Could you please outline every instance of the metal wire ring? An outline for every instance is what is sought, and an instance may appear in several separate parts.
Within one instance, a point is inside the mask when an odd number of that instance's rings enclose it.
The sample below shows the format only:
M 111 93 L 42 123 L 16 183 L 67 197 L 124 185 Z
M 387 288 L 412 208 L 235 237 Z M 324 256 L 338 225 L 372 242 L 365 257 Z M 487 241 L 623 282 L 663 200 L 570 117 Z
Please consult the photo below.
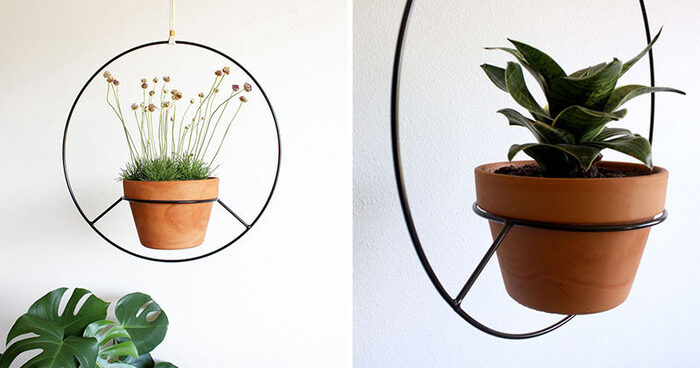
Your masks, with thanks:
M 468 292 L 509 231 L 519 220 L 511 220 L 491 215 L 495 220 L 502 219 L 504 224 L 503 229 L 494 241 L 489 249 L 456 298 L 452 298 L 439 280 L 426 256 L 417 231 L 410 208 L 404 179 L 400 147 L 399 127 L 399 95 L 403 49 L 413 3 L 413 0 L 407 0 L 405 6 L 399 31 L 394 60 L 391 96 L 391 125 L 393 164 L 398 192 L 404 218 L 414 247 L 420 261 L 431 282 L 441 296 L 455 312 L 470 324 L 481 331 L 493 336 L 506 339 L 526 339 L 544 335 L 557 329 L 572 319 L 574 315 L 567 316 L 555 324 L 537 331 L 526 333 L 509 333 L 498 331 L 484 325 L 472 317 L 461 308 L 461 303 Z M 648 18 L 644 1 L 639 0 L 647 41 L 651 43 L 651 36 Z M 649 136 L 649 141 L 653 142 L 655 111 L 655 95 L 651 93 L 651 106 Z M 649 50 L 649 59 L 651 86 L 655 86 L 655 77 L 653 51 Z M 650 222 L 649 226 L 655 225 L 665 220 L 667 215 L 666 210 L 661 215 Z M 480 215 L 490 215 L 476 206 L 474 210 Z M 551 224 L 539 224 L 543 226 Z
M 277 142 L 277 163 L 274 180 L 268 196 L 261 210 L 252 222 L 247 223 L 218 198 L 208 202 L 217 202 L 229 213 L 245 226 L 245 230 L 228 243 L 215 250 L 205 254 L 193 257 L 181 259 L 163 259 L 145 256 L 126 249 L 113 241 L 96 228 L 95 223 L 122 201 L 136 201 L 121 197 L 93 220 L 89 219 L 79 204 L 72 188 L 68 173 L 66 155 L 67 137 L 71 119 L 77 104 L 88 86 L 101 71 L 115 61 L 137 50 L 158 45 L 168 45 L 168 40 L 152 42 L 140 45 L 127 50 L 112 58 L 94 72 L 81 89 L 73 103 L 67 118 L 63 136 L 62 157 L 63 170 L 66 183 L 71 198 L 82 217 L 97 234 L 110 244 L 121 251 L 138 258 L 150 261 L 168 263 L 177 263 L 193 261 L 205 258 L 220 252 L 232 245 L 247 233 L 258 221 L 269 205 L 277 185 L 281 163 L 281 142 L 278 122 L 273 108 L 267 95 L 262 87 L 251 73 L 237 61 L 220 51 L 208 46 L 194 42 L 177 40 L 177 45 L 186 45 L 201 48 L 216 53 L 234 64 L 246 74 L 261 92 L 268 106 L 274 122 Z

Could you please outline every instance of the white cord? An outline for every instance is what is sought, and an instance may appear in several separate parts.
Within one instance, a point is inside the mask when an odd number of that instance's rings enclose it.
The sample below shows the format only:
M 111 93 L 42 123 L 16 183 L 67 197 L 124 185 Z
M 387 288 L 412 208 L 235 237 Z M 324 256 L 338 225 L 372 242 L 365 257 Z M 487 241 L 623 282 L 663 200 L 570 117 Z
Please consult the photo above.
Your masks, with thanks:
M 170 27 L 168 42 L 170 45 L 174 45 L 176 43 L 175 41 L 174 20 L 174 0 L 169 0 L 169 29 Z

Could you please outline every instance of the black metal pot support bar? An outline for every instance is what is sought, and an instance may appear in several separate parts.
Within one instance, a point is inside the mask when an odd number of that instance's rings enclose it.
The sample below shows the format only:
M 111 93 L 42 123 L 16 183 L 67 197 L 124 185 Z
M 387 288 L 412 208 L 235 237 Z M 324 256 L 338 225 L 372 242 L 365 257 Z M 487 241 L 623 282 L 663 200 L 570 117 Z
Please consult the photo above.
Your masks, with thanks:
M 268 206 L 275 190 L 279 176 L 281 160 L 281 143 L 278 123 L 270 100 L 262 87 L 250 72 L 234 59 L 220 51 L 208 46 L 193 42 L 177 40 L 177 45 L 186 45 L 204 49 L 220 55 L 237 66 L 248 76 L 261 92 L 268 106 L 274 122 L 277 144 L 277 165 L 274 179 L 268 196 L 258 215 L 249 223 L 244 220 L 219 198 L 191 201 L 161 201 L 133 199 L 122 197 L 118 199 L 105 210 L 92 220 L 88 218 L 79 203 L 72 188 L 68 173 L 66 156 L 67 138 L 72 115 L 83 93 L 98 74 L 116 60 L 137 50 L 153 46 L 172 44 L 169 40 L 148 43 L 129 49 L 112 58 L 97 70 L 87 81 L 78 94 L 69 112 L 64 131 L 62 149 L 62 161 L 65 180 L 71 197 L 81 216 L 97 234 L 114 247 L 128 254 L 146 260 L 158 262 L 172 263 L 194 261 L 213 255 L 227 248 L 244 236 L 258 221 Z M 179 259 L 163 259 L 145 256 L 126 249 L 119 245 L 104 234 L 95 226 L 97 222 L 123 201 L 147 203 L 176 204 L 187 204 L 217 202 L 230 214 L 245 227 L 245 230 L 230 241 L 217 249 L 205 254 L 189 258 Z
M 414 0 L 407 0 L 404 11 L 399 31 L 394 61 L 392 85 L 391 111 L 393 163 L 400 202 L 407 227 L 416 252 L 421 263 L 430 280 L 440 295 L 455 312 L 474 327 L 492 336 L 507 339 L 526 339 L 540 336 L 551 332 L 560 327 L 572 319 L 574 315 L 567 316 L 555 324 L 537 331 L 525 333 L 508 333 L 495 330 L 479 322 L 462 309 L 461 304 L 487 264 L 495 253 L 511 229 L 516 226 L 545 229 L 553 231 L 596 232 L 610 232 L 635 230 L 654 226 L 664 221 L 668 215 L 667 210 L 647 221 L 631 224 L 608 226 L 578 226 L 539 222 L 499 217 L 484 210 L 475 203 L 472 208 L 476 214 L 490 221 L 502 223 L 503 228 L 456 297 L 452 297 L 446 290 L 436 275 L 425 253 L 416 228 L 411 211 L 406 190 L 401 157 L 399 127 L 399 95 L 401 72 L 401 65 L 406 34 Z M 644 0 L 639 0 L 642 13 L 647 41 L 651 43 L 651 35 Z M 651 110 L 649 139 L 651 143 L 654 134 L 655 96 L 651 94 Z M 655 86 L 653 51 L 649 50 L 649 59 L 651 86 Z

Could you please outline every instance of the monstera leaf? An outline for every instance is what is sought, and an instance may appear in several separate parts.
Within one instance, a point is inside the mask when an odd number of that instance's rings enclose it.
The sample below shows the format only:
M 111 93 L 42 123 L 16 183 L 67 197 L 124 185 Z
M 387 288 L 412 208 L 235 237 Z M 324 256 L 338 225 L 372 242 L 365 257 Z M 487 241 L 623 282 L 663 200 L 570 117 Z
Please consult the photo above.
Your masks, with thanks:
M 149 353 L 147 353 L 136 357 L 127 357 L 122 360 L 121 359 L 121 363 L 127 364 L 131 367 L 136 368 L 154 368 L 155 364 L 153 359 Z
M 162 362 L 155 364 L 150 354 L 145 354 L 138 357 L 129 357 L 121 361 L 126 364 L 131 368 L 179 368 L 171 363 L 166 362 Z
M 99 350 L 96 368 L 133 368 L 133 365 L 119 363 L 119 359 L 123 357 L 138 357 L 138 353 L 136 347 L 130 339 L 130 336 L 124 327 L 110 321 L 103 320 L 94 322 L 87 327 L 84 332 L 84 337 L 94 337 L 98 340 Z
M 104 319 L 106 315 L 108 304 L 93 295 L 89 295 L 81 307 L 77 308 L 80 301 L 91 292 L 84 289 L 75 289 L 68 301 L 63 312 L 59 314 L 59 304 L 68 288 L 60 288 L 47 294 L 32 305 L 27 313 L 20 317 L 11 329 L 7 339 L 8 344 L 19 336 L 32 333 L 36 335 L 17 340 L 11 345 L 0 359 L 0 368 L 8 368 L 20 353 L 38 349 L 42 351 L 21 367 L 62 368 L 77 368 L 79 363 L 81 368 L 94 368 L 98 352 L 98 344 L 97 339 L 90 337 L 82 337 L 82 333 L 86 326 L 93 321 Z
M 168 322 L 167 316 L 158 304 L 148 295 L 141 293 L 132 293 L 121 298 L 117 303 L 115 312 L 118 319 L 123 327 L 128 333 L 139 354 L 144 354 L 149 353 L 162 342 L 167 332 Z

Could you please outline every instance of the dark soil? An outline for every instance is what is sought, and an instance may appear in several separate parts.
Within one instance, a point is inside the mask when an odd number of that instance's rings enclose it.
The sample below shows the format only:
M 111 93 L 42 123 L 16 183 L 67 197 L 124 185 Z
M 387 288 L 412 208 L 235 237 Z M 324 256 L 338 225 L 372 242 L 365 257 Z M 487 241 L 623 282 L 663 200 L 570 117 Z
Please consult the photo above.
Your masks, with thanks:
M 496 170 L 495 173 L 508 175 L 534 177 L 552 177 L 575 178 L 612 178 L 629 177 L 649 175 L 651 172 L 648 170 L 635 168 L 625 169 L 607 167 L 603 165 L 594 165 L 587 173 L 581 170 L 577 170 L 570 172 L 566 175 L 556 175 L 558 176 L 547 175 L 538 165 L 532 164 L 521 166 L 517 166 L 511 165 L 502 167 Z

